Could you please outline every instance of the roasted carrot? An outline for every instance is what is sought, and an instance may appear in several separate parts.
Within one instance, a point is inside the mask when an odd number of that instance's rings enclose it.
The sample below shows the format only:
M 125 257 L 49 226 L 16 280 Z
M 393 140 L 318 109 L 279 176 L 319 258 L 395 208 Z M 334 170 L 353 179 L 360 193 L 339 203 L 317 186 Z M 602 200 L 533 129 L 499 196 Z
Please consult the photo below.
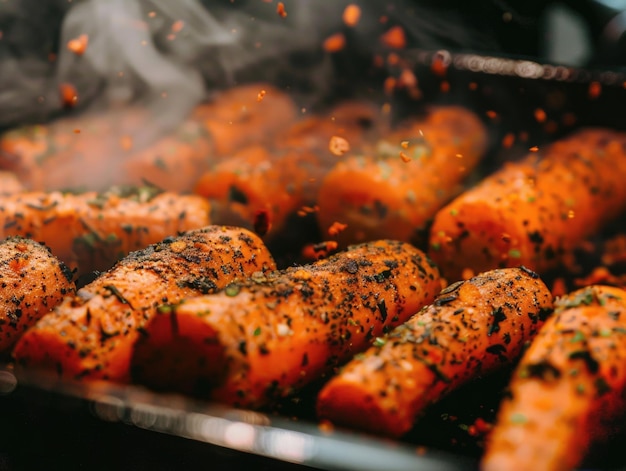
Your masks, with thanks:
M 386 129 L 385 123 L 379 118 L 376 108 L 367 103 L 356 101 L 345 101 L 316 116 L 310 116 L 295 123 L 283 131 L 277 134 L 273 142 L 273 146 L 279 149 L 304 149 L 314 152 L 324 161 L 330 163 L 336 161 L 336 156 L 329 153 L 329 143 L 332 137 L 336 136 L 346 140 L 353 152 L 357 152 L 366 144 Z
M 524 343 L 533 337 L 552 308 L 552 297 L 548 289 L 535 273 L 523 268 L 488 271 L 467 281 L 456 282 L 442 291 L 433 303 L 420 311 L 407 322 L 374 342 L 373 346 L 362 355 L 356 357 L 335 377 L 328 382 L 318 395 L 317 410 L 319 418 L 336 424 L 383 435 L 398 437 L 409 431 L 416 420 L 428 406 L 459 386 L 480 375 L 494 371 L 513 362 L 521 352 Z
M 0 352 L 5 352 L 12 347 L 24 332 L 43 316 L 60 303 L 64 296 L 73 294 L 75 290 L 71 271 L 43 245 L 31 240 L 18 237 L 10 237 L 0 241 L 0 312 Z
M 125 183 L 131 185 L 140 185 L 146 182 L 167 191 L 190 193 L 200 174 L 207 170 L 214 152 L 213 139 L 200 123 L 187 119 L 176 128 L 173 133 L 168 134 L 148 146 L 134 150 L 123 161 L 121 170 L 115 184 Z
M 307 203 L 306 192 L 309 177 L 318 169 L 318 157 L 307 151 L 290 151 L 272 152 L 266 147 L 257 145 L 246 148 L 227 160 L 222 161 L 201 176 L 193 192 L 211 200 L 215 222 L 226 224 L 234 224 L 249 228 L 253 225 L 254 215 L 257 211 L 266 210 L 272 224 L 271 236 L 281 230 L 290 214 L 295 213 L 298 208 Z
M 24 190 L 24 188 L 22 184 L 19 180 L 15 173 L 8 171 L 4 171 L 0 170 L 0 196 L 18 193 Z
M 405 243 L 383 240 L 352 247 L 327 259 L 264 276 L 254 277 L 247 282 L 232 284 L 217 294 L 189 299 L 156 316 L 146 327 L 146 334 L 136 346 L 133 361 L 137 381 L 156 387 L 196 392 L 235 406 L 257 407 L 289 394 L 297 388 L 321 376 L 366 347 L 375 338 L 388 329 L 404 321 L 407 317 L 432 300 L 441 287 L 437 269 L 419 250 Z
M 284 129 L 296 118 L 296 107 L 289 95 L 268 84 L 247 84 L 222 91 L 211 101 L 196 108 L 192 114 L 191 119 L 202 123 L 213 140 L 214 153 L 218 156 L 227 156 L 249 145 L 267 142 L 275 133 Z M 256 98 L 261 90 L 265 91 L 261 102 Z
M 570 470 L 580 465 L 591 444 L 607 439 L 610 429 L 607 425 L 626 411 L 626 290 L 594 284 L 557 299 L 555 313 L 544 325 L 523 356 L 512 377 L 507 394 L 500 407 L 495 425 L 487 441 L 482 463 L 483 470 Z
M 145 249 L 130 254 L 109 271 L 81 289 L 72 297 L 68 297 L 52 312 L 45 316 L 21 338 L 14 350 L 14 356 L 18 364 L 24 367 L 56 370 L 59 376 L 65 378 L 105 379 L 122 382 L 129 381 L 131 354 L 134 345 L 146 332 L 146 327 L 160 305 L 166 303 L 176 303 L 185 298 L 213 292 L 238 279 L 275 269 L 273 259 L 258 237 L 248 231 L 237 228 L 221 226 L 209 226 L 202 229 L 188 232 L 177 238 L 170 237 Z
M 38 165 L 39 159 L 48 153 L 49 143 L 49 130 L 46 126 L 38 125 L 36 126 L 29 126 L 7 132 L 0 137 L 0 168 L 2 168 L 15 173 L 20 181 L 25 185 L 26 189 L 35 190 L 43 189 L 43 175 Z
M 46 125 L 32 126 L 7 132 L 0 139 L 0 166 L 15 172 L 29 190 L 99 190 L 115 184 L 142 184 L 145 180 L 165 190 L 176 191 L 190 191 L 199 173 L 206 169 L 208 158 L 213 154 L 212 139 L 200 122 L 187 119 L 171 132 L 152 142 L 136 142 L 125 129 L 140 129 L 142 120 L 149 124 L 149 118 L 137 110 L 128 108 L 120 118 L 116 114 L 88 115 L 61 119 Z
M 542 151 L 530 154 L 520 162 L 509 163 L 439 211 L 431 228 L 429 253 L 438 263 L 447 279 L 457 279 L 466 267 L 478 272 L 498 267 L 510 267 L 522 264 L 541 273 L 558 266 L 571 251 L 589 236 L 596 233 L 611 219 L 619 216 L 626 208 L 626 134 L 599 130 L 580 132 Z
M 206 226 L 210 223 L 209 214 L 210 204 L 199 196 L 170 193 L 161 193 L 152 187 L 140 187 L 128 189 L 115 189 L 102 193 L 91 192 L 76 194 L 30 192 L 0 197 L 0 238 L 12 235 L 19 235 L 45 242 L 51 249 L 53 254 L 73 268 L 77 268 L 81 274 L 94 270 L 105 270 L 131 251 L 142 248 L 183 231 Z
M 320 227 L 325 228 L 335 221 L 346 223 L 349 227 L 338 236 L 338 240 L 344 244 L 383 237 L 420 243 L 419 234 L 423 233 L 438 209 L 460 192 L 464 180 L 480 160 L 486 145 L 486 133 L 482 124 L 473 113 L 458 107 L 440 107 L 432 110 L 428 118 L 406 125 L 379 142 L 376 155 L 344 157 L 329 171 L 321 185 L 318 198 Z
M 325 173 L 338 159 L 329 150 L 329 141 L 334 136 L 341 136 L 350 142 L 355 151 L 366 142 L 366 136 L 374 132 L 377 127 L 374 111 L 370 106 L 357 102 L 348 102 L 336 106 L 324 115 L 307 118 L 292 125 L 283 132 L 278 133 L 270 146 L 257 144 L 250 146 L 219 162 L 201 176 L 193 192 L 211 199 L 214 204 L 216 222 L 251 227 L 256 211 L 267 210 L 273 224 L 270 236 L 276 234 L 283 228 L 288 216 L 296 212 L 301 206 L 314 204 L 321 181 Z

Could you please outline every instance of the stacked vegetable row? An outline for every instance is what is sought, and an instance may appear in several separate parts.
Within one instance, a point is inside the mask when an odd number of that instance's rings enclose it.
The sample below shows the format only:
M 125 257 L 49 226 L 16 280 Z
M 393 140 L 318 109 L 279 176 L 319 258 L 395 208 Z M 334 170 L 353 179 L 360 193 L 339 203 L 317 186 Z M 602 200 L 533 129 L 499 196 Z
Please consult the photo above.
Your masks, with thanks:
M 283 399 L 314 380 L 327 379 L 316 403 L 320 419 L 370 432 L 398 437 L 409 431 L 431 404 L 475 377 L 519 362 L 484 455 L 484 469 L 569 469 L 581 461 L 592 440 L 602 436 L 604 421 L 625 412 L 626 382 L 626 291 L 596 283 L 555 298 L 542 279 L 545 273 L 568 262 L 577 247 L 626 210 L 626 136 L 608 130 L 584 130 L 501 169 L 466 191 L 462 186 L 486 148 L 485 131 L 477 118 L 461 108 L 435 108 L 426 118 L 406 123 L 376 139 L 364 136 L 365 122 L 374 136 L 385 126 L 372 126 L 376 116 L 369 108 L 353 104 L 335 109 L 328 117 L 303 120 L 264 146 L 242 144 L 234 157 L 209 162 L 212 168 L 197 180 L 196 196 L 146 187 L 82 193 L 2 191 L 0 263 L 1 290 L 0 349 L 11 353 L 20 367 L 48 369 L 69 380 L 105 379 L 123 383 L 138 382 L 160 389 L 175 389 L 241 407 L 259 407 Z M 213 224 L 230 217 L 250 226 L 262 209 L 278 234 L 287 224 L 288 215 L 315 204 L 319 222 L 345 250 L 316 262 L 280 270 L 260 237 L 244 228 Z M 95 280 L 76 290 L 74 277 L 96 269 Z M 238 143 L 234 136 L 216 154 L 228 155 Z M 345 143 L 344 138 L 357 153 L 345 155 Z M 216 129 L 225 122 L 211 113 Z

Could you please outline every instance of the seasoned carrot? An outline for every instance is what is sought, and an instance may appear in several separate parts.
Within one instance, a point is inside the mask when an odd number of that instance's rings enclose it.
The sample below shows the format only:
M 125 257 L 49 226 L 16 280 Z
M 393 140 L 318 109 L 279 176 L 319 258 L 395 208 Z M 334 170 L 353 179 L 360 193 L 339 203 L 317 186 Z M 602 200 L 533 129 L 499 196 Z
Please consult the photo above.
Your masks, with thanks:
M 192 114 L 191 120 L 201 122 L 213 140 L 214 151 L 217 156 L 227 156 L 249 145 L 267 142 L 274 134 L 282 130 L 292 123 L 296 117 L 296 107 L 289 95 L 268 84 L 247 84 L 226 90 L 218 94 L 213 101 L 196 108 Z M 265 90 L 262 101 L 257 99 L 260 90 Z
M 43 193 L 38 192 L 18 194 L 0 197 L 0 238 L 12 235 L 19 235 L 45 242 L 51 249 L 53 254 L 73 268 L 77 268 L 81 274 L 94 270 L 105 270 L 131 251 L 143 248 L 166 237 L 184 231 L 209 225 L 210 204 L 200 196 L 160 193 L 150 186 L 131 189 L 114 189 L 104 193 L 89 192 L 80 194 L 64 194 L 59 192 Z
M 540 273 L 559 265 L 570 252 L 587 238 L 601 229 L 603 225 L 626 210 L 626 134 L 599 130 L 580 132 L 542 151 L 530 154 L 520 162 L 510 163 L 460 196 L 438 212 L 431 229 L 429 252 L 447 278 L 457 279 L 465 267 L 478 272 L 498 267 L 508 267 L 522 264 Z
M 145 180 L 165 190 L 189 192 L 199 173 L 205 170 L 208 158 L 213 153 L 212 140 L 201 123 L 187 119 L 171 132 L 152 142 L 135 142 L 131 134 L 126 134 L 125 128 L 137 130 L 141 128 L 142 119 L 149 123 L 149 119 L 140 111 L 128 108 L 121 118 L 123 122 L 116 122 L 117 115 L 88 115 L 61 119 L 44 126 L 32 126 L 11 131 L 0 137 L 0 166 L 15 172 L 29 190 L 99 190 L 115 184 L 142 184 Z
M 308 179 L 318 167 L 318 158 L 307 150 L 293 151 L 271 152 L 268 148 L 258 145 L 246 148 L 227 160 L 221 161 L 199 179 L 194 190 L 195 193 L 211 200 L 215 222 L 225 224 L 236 224 L 248 228 L 252 227 L 255 212 L 262 210 L 267 210 L 272 226 L 271 235 L 281 230 L 289 215 L 307 202 L 306 193 Z
M 373 346 L 362 355 L 355 358 L 335 377 L 328 382 L 318 395 L 317 410 L 320 419 L 378 434 L 398 437 L 409 431 L 417 418 L 428 406 L 456 388 L 481 374 L 487 374 L 511 363 L 520 355 L 524 343 L 533 337 L 552 308 L 552 297 L 548 289 L 535 273 L 522 268 L 491 271 L 451 285 L 442 291 L 435 301 L 386 336 L 375 341 Z
M 0 307 L 0 352 L 5 352 L 12 347 L 24 332 L 43 316 L 52 310 L 67 295 L 73 294 L 75 290 L 71 271 L 61 262 L 43 245 L 31 240 L 18 237 L 10 237 L 0 241 Z
M 426 120 L 414 122 L 393 133 L 378 144 L 378 155 L 343 157 L 326 176 L 320 188 L 318 201 L 320 227 L 325 228 L 335 221 L 346 223 L 349 227 L 338 236 L 342 244 L 384 237 L 407 241 L 420 242 L 418 235 L 424 231 L 437 210 L 460 192 L 464 179 L 478 163 L 486 145 L 486 132 L 481 122 L 470 111 L 457 107 L 441 107 L 433 110 Z
M 137 344 L 133 358 L 137 380 L 153 386 L 205 394 L 216 400 L 239 406 L 256 407 L 289 394 L 295 389 L 321 376 L 366 347 L 375 338 L 388 329 L 402 322 L 422 306 L 432 300 L 441 287 L 437 269 L 419 250 L 405 243 L 384 240 L 352 247 L 325 260 L 264 276 L 255 277 L 244 283 L 232 284 L 220 293 L 189 299 L 154 318 L 147 326 L 147 333 Z
M 308 118 L 294 124 L 278 134 L 270 147 L 258 144 L 250 146 L 219 162 L 201 176 L 193 192 L 213 200 L 216 222 L 251 227 L 255 213 L 260 210 L 268 211 L 272 224 L 270 236 L 276 234 L 283 228 L 288 216 L 296 212 L 301 206 L 315 203 L 320 184 L 325 173 L 338 159 L 329 150 L 329 140 L 334 136 L 343 136 L 356 151 L 366 142 L 366 137 L 377 129 L 374 111 L 370 106 L 357 102 L 347 102 L 334 107 L 326 115 Z
M 186 193 L 191 192 L 198 176 L 208 169 L 210 159 L 214 152 L 213 139 L 200 123 L 188 119 L 177 127 L 174 131 L 146 147 L 135 150 L 123 161 L 122 169 L 115 184 L 126 183 L 130 185 L 140 185 L 146 182 L 167 191 Z
M 132 346 L 146 333 L 146 326 L 162 303 L 176 303 L 185 298 L 213 292 L 238 279 L 275 269 L 273 259 L 258 237 L 248 231 L 237 228 L 221 226 L 209 226 L 202 229 L 188 232 L 177 238 L 170 237 L 145 249 L 130 254 L 109 271 L 79 290 L 75 296 L 66 298 L 54 311 L 45 316 L 21 338 L 14 350 L 14 356 L 19 365 L 30 368 L 45 368 L 57 371 L 60 377 L 71 378 L 107 379 L 122 382 L 129 381 Z
M 607 439 L 610 429 L 607 425 L 626 411 L 626 290 L 594 284 L 557 299 L 555 313 L 546 323 L 523 356 L 512 377 L 507 396 L 503 399 L 494 428 L 488 438 L 482 464 L 483 470 L 570 470 L 580 465 L 591 444 Z
M 0 170 L 0 196 L 18 193 L 24 190 L 24 188 L 22 184 L 19 180 L 15 173 L 10 171 L 6 171 Z
M 4 134 L 0 137 L 0 168 L 2 168 L 15 173 L 20 181 L 25 185 L 26 189 L 35 190 L 43 189 L 43 175 L 38 165 L 40 158 L 48 153 L 49 143 L 49 128 L 41 125 L 36 125 L 9 131 Z
M 317 116 L 311 116 L 297 122 L 282 132 L 278 133 L 272 145 L 280 149 L 305 149 L 316 153 L 323 161 L 336 162 L 336 157 L 329 152 L 329 141 L 334 135 L 346 140 L 353 151 L 358 152 L 362 147 L 386 128 L 385 124 L 378 118 L 377 109 L 368 103 L 357 101 L 345 101 L 339 103 L 327 111 Z

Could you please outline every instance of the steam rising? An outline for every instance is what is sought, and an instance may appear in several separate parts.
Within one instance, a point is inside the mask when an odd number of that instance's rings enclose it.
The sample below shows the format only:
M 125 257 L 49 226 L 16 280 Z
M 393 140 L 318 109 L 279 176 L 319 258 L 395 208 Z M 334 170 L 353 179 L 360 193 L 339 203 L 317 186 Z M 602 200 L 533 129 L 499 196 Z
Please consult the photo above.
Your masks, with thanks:
M 101 144 L 87 150 L 92 157 L 87 165 L 79 152 L 57 171 L 73 175 L 77 185 L 100 186 L 93 174 L 103 172 L 112 180 L 128 155 L 120 150 L 120 139 L 131 139 L 135 150 L 140 150 L 181 123 L 194 107 L 220 90 L 246 82 L 269 81 L 287 90 L 302 107 L 308 108 L 332 94 L 336 74 L 346 72 L 320 47 L 326 37 L 343 30 L 348 38 L 348 49 L 356 55 L 370 57 L 381 49 L 379 37 L 391 23 L 404 26 L 410 47 L 433 48 L 483 45 L 488 39 L 477 33 L 478 27 L 465 25 L 463 15 L 452 10 L 441 18 L 410 0 L 360 2 L 362 14 L 359 24 L 347 31 L 342 22 L 342 12 L 351 0 L 284 0 L 287 17 L 279 17 L 275 2 L 252 0 L 20 0 L 0 2 L 0 130 L 32 123 L 44 123 L 62 115 L 82 113 L 97 116 L 99 123 L 106 122 Z M 59 91 L 63 84 L 71 84 L 76 90 L 77 102 L 69 110 Z M 82 36 L 89 38 L 83 54 L 68 49 L 68 42 Z M 366 74 L 358 69 L 353 80 L 361 80 Z M 102 168 L 90 167 L 94 161 L 103 161 Z M 126 113 L 129 107 L 141 111 L 139 119 L 137 113 Z

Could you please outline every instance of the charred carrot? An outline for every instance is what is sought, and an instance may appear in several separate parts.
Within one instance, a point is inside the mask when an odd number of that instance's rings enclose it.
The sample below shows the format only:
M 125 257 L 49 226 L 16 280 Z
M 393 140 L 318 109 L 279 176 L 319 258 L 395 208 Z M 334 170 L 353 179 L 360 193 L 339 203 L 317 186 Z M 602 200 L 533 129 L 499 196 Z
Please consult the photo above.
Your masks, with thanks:
M 25 190 L 22 184 L 19 180 L 15 173 L 8 171 L 4 171 L 0 170 L 0 196 L 18 193 Z
M 596 285 L 576 291 L 557 299 L 555 313 L 545 324 L 520 361 L 509 385 L 509 394 L 503 399 L 494 428 L 488 438 L 481 466 L 485 470 L 521 470 L 534 469 L 567 471 L 579 466 L 591 444 L 607 438 L 610 428 L 605 426 L 625 411 L 626 371 L 626 291 L 612 287 Z
M 343 244 L 384 237 L 421 243 L 418 236 L 424 232 L 438 209 L 459 193 L 465 178 L 479 162 L 486 145 L 486 132 L 481 122 L 469 111 L 456 107 L 441 107 L 433 110 L 427 119 L 412 123 L 393 133 L 379 143 L 376 155 L 358 156 L 343 158 L 329 171 L 321 185 L 318 198 L 320 227 L 325 228 L 335 221 L 346 223 L 349 227 L 337 237 Z
M 295 389 L 321 376 L 364 348 L 375 338 L 388 329 L 404 321 L 408 316 L 433 299 L 441 284 L 436 267 L 417 249 L 405 243 L 384 240 L 352 247 L 325 260 L 230 285 L 217 294 L 189 299 L 156 317 L 147 326 L 146 334 L 137 345 L 133 358 L 137 380 L 156 387 L 182 390 L 206 395 L 216 400 L 239 406 L 256 407 L 289 394 Z
M 289 95 L 267 84 L 248 84 L 226 90 L 217 95 L 214 100 L 198 107 L 192 114 L 191 119 L 202 124 L 213 140 L 214 153 L 218 156 L 227 156 L 249 145 L 267 142 L 272 135 L 288 126 L 296 117 L 296 107 Z M 258 94 L 261 90 L 265 91 L 262 100 L 258 100 Z
M 623 183 L 626 176 L 626 134 L 599 130 L 582 132 L 537 153 L 532 153 L 519 162 L 508 164 L 453 201 L 438 212 L 431 229 L 429 253 L 438 263 L 447 278 L 456 280 L 467 266 L 477 272 L 494 268 L 524 265 L 541 273 L 558 266 L 571 251 L 610 220 L 620 215 L 626 208 L 626 187 Z
M 328 382 L 318 395 L 317 410 L 319 418 L 337 424 L 388 436 L 398 437 L 409 431 L 418 417 L 428 406 L 456 388 L 481 374 L 486 374 L 513 362 L 521 352 L 524 343 L 533 337 L 552 308 L 552 297 L 548 289 L 536 274 L 526 269 L 517 268 L 491 271 L 451 285 L 442 291 L 431 305 L 427 306 L 405 323 L 374 342 L 373 346 L 362 355 L 356 357 L 335 377 Z
M 176 303 L 185 298 L 213 292 L 236 280 L 248 277 L 253 274 L 275 269 L 273 259 L 258 237 L 246 230 L 222 226 L 210 226 L 202 229 L 191 231 L 177 238 L 170 237 L 145 249 L 130 254 L 109 271 L 79 290 L 74 297 L 68 297 L 52 312 L 44 317 L 21 338 L 14 350 L 14 357 L 20 366 L 56 370 L 61 378 L 74 378 L 105 379 L 122 382 L 129 381 L 131 352 L 136 341 L 146 334 L 146 326 L 163 303 Z
M 0 241 L 0 312 L 0 353 L 10 349 L 25 331 L 43 316 L 52 310 L 67 295 L 73 294 L 75 290 L 71 272 L 64 264 L 51 254 L 48 248 L 32 240 L 19 237 L 10 237 Z
M 128 189 L 115 189 L 102 193 L 91 192 L 75 194 L 29 192 L 0 197 L 0 238 L 12 235 L 19 235 L 45 242 L 51 249 L 53 254 L 73 268 L 77 268 L 81 274 L 94 270 L 104 270 L 109 268 L 118 260 L 130 252 L 157 242 L 168 236 L 187 230 L 203 227 L 210 223 L 209 214 L 210 204 L 199 196 L 162 193 L 152 187 L 141 187 Z

